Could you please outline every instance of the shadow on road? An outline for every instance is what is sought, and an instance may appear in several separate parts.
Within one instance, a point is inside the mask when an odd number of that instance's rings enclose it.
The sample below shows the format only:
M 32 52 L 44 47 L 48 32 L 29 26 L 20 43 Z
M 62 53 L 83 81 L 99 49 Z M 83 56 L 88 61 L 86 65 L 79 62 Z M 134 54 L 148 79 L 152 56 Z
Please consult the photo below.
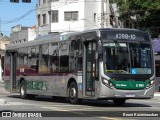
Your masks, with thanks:
M 137 104 L 137 100 L 136 103 L 131 103 L 128 99 L 125 104 L 121 106 L 115 106 L 111 100 L 83 100 L 81 104 L 80 105 L 90 106 L 99 107 L 153 107 L 151 106 L 146 104 L 138 103 Z M 70 104 L 66 98 L 62 97 L 58 97 L 44 96 L 36 96 L 35 98 L 25 99 L 24 100 L 29 100 L 31 102 L 37 102 L 35 101 L 39 102 L 43 101 L 44 102 L 59 103 L 65 103 Z M 14 98 L 15 98 L 23 100 L 23 99 L 21 99 L 19 95 L 11 95 L 7 97 Z

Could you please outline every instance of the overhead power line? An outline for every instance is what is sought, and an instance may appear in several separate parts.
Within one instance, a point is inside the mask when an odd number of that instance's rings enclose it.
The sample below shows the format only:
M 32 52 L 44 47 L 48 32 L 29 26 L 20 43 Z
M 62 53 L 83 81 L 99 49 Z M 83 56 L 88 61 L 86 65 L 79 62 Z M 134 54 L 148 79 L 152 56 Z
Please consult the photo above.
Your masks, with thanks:
M 8 21 L 1 21 L 1 24 L 7 24 L 11 23 L 16 22 L 24 18 L 30 14 L 34 11 L 36 10 L 34 9 L 29 10 L 27 13 L 26 13 L 18 18 Z

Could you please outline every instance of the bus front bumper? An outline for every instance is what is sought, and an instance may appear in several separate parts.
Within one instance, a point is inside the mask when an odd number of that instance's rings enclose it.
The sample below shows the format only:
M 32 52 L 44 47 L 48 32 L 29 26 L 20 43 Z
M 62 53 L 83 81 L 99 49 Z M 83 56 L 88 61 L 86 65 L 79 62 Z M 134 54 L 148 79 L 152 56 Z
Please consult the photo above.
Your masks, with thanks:
M 154 97 L 155 85 L 153 85 L 153 86 L 147 89 L 139 90 L 127 90 L 115 89 L 111 89 L 110 88 L 110 92 L 107 92 L 109 90 L 108 88 L 105 94 L 103 91 L 103 94 L 100 94 L 102 95 L 98 97 L 101 99 L 113 99 L 117 98 L 132 99 L 149 99 Z M 110 94 L 107 94 L 108 93 Z

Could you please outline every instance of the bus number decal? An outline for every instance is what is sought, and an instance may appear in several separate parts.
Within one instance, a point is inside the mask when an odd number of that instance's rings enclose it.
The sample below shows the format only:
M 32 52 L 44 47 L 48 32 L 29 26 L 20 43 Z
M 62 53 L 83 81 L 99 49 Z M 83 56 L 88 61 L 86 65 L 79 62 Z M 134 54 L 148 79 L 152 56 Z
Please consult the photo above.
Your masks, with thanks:
M 135 40 L 136 39 L 136 35 L 134 34 L 125 34 L 117 33 L 116 35 L 116 39 L 128 39 Z

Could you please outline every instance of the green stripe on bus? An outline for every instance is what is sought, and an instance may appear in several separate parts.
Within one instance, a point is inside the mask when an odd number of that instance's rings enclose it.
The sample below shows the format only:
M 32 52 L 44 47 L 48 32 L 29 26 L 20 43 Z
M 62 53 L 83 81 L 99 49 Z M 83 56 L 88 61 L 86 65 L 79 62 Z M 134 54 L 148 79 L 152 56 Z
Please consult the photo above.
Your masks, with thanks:
M 142 81 L 137 81 L 135 80 L 131 81 L 121 80 L 115 81 L 114 79 L 110 79 L 110 83 L 111 81 L 115 87 L 115 88 L 119 89 L 123 89 L 126 90 L 124 89 L 131 90 L 138 90 L 146 88 L 147 84 L 151 81 L 150 80 Z
M 45 81 L 27 81 L 27 89 L 36 90 L 47 90 L 47 85 Z

